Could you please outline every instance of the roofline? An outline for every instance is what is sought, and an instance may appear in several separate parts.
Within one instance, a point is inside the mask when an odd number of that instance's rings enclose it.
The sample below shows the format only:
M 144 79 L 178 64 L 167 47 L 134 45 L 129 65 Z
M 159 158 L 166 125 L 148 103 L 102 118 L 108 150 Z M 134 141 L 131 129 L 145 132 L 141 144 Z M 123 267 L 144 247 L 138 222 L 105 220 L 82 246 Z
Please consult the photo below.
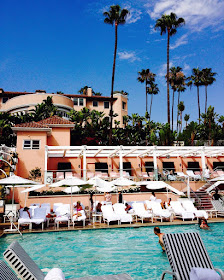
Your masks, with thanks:
M 31 127 L 12 127 L 12 130 L 16 132 L 21 131 L 40 131 L 47 132 L 47 135 L 50 136 L 52 132 L 52 129 L 50 128 L 41 128 L 35 127 L 37 128 Z

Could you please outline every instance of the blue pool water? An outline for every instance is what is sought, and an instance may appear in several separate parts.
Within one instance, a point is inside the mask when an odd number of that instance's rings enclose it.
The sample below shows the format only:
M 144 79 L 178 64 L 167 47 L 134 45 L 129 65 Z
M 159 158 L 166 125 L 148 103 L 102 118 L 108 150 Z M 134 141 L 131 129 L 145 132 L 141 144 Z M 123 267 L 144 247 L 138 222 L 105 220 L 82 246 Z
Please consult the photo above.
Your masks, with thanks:
M 9 235 L 0 239 L 0 258 L 2 258 L 2 254 L 9 244 L 15 240 L 19 242 L 41 269 L 60 267 L 65 274 L 66 278 L 83 277 L 89 275 L 116 274 L 125 272 L 131 275 L 135 280 L 150 279 L 160 279 L 163 270 L 170 269 L 166 254 L 162 252 L 161 248 L 158 243 L 158 237 L 153 234 L 153 227 L 145 227 L 143 228 L 135 228 L 96 230 L 46 233 L 36 234 L 24 234 L 23 240 L 17 235 Z M 173 226 L 161 226 L 161 231 L 167 233 L 182 232 L 200 232 L 202 238 L 215 267 L 224 269 L 224 223 L 210 224 L 211 230 L 200 230 L 197 225 Z M 168 277 L 165 279 L 172 279 Z

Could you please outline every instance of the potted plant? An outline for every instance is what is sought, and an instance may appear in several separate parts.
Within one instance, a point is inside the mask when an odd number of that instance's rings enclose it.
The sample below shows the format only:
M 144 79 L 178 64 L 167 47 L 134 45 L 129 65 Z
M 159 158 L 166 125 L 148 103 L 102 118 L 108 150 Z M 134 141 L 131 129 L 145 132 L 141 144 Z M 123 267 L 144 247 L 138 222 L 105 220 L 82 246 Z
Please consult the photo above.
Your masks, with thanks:
M 42 168 L 36 167 L 30 171 L 29 179 L 36 181 L 41 181 L 41 169 Z

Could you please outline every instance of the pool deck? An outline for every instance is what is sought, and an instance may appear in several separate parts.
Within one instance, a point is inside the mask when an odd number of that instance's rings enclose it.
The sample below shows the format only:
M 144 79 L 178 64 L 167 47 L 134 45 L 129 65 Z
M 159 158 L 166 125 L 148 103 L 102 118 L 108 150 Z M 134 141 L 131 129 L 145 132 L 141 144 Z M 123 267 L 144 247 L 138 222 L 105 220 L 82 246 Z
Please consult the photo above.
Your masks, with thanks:
M 74 229 L 72 225 L 68 228 L 67 226 L 61 225 L 58 229 L 53 226 L 46 228 L 42 231 L 40 227 L 34 228 L 31 231 L 27 228 L 20 230 L 22 234 L 32 233 L 36 233 L 57 232 L 69 231 L 86 230 L 91 230 L 104 229 L 125 228 L 134 228 L 145 227 L 166 226 L 179 225 L 183 225 L 198 224 L 197 220 L 189 221 L 183 221 L 179 219 L 175 219 L 174 221 L 170 222 L 164 222 L 156 221 L 152 223 L 153 222 L 146 222 L 142 223 L 140 222 L 136 222 L 131 224 L 127 223 L 119 225 L 117 224 L 112 224 L 108 226 L 107 224 L 103 223 L 98 223 L 92 224 L 90 223 L 85 226 L 86 227 L 75 225 Z M 0 237 L 1 237 L 8 234 L 18 234 L 18 232 L 4 232 L 4 229 L 6 229 L 10 227 L 10 223 L 0 223 Z M 224 222 L 224 218 L 217 217 L 219 218 L 211 218 L 208 220 L 208 224 L 211 223 L 222 223 Z

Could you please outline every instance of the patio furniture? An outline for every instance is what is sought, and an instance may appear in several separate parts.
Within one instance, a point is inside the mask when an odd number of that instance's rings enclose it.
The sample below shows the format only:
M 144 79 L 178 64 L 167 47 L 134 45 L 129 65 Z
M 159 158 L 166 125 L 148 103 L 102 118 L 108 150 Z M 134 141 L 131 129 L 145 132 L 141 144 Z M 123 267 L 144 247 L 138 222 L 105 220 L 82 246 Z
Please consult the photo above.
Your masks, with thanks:
M 201 180 L 201 175 L 195 175 L 193 171 L 192 170 L 187 170 L 186 172 L 187 174 L 190 178 L 191 179 L 195 180 L 193 181 L 197 180 Z
M 78 211 L 78 212 L 75 210 L 74 209 L 72 220 L 73 226 L 74 228 L 75 222 L 79 222 L 82 221 L 83 223 L 83 227 L 85 226 L 85 222 L 86 218 L 85 211 L 83 210 Z
M 54 203 L 53 206 L 53 212 L 56 212 L 56 210 L 58 207 L 63 205 L 63 203 Z
M 56 172 L 56 179 L 57 181 L 65 179 L 64 178 L 64 172 Z
M 162 223 L 163 219 L 169 219 L 171 222 L 171 216 L 172 216 L 170 211 L 166 209 L 162 209 L 160 202 L 154 201 L 152 201 L 146 200 L 145 203 L 148 209 L 152 210 L 153 214 L 154 219 L 155 218 L 160 218 Z
M 188 178 L 188 176 L 182 172 L 175 172 L 177 173 L 177 177 L 182 178 L 180 179 L 184 179 Z
M 125 210 L 125 205 L 122 203 L 115 203 L 113 206 L 114 212 L 119 216 L 121 224 L 122 223 L 129 222 L 131 224 L 133 219 L 131 214 L 128 214 Z
M 190 280 L 190 272 L 192 268 L 207 268 L 219 272 L 221 276 L 221 279 L 224 279 L 224 273 L 219 269 L 215 269 L 210 259 L 206 249 L 200 236 L 199 233 L 193 233 L 184 233 L 166 234 L 163 236 L 163 240 L 165 249 L 172 271 L 172 272 L 168 271 L 164 271 L 162 275 L 161 280 L 163 280 L 166 274 L 173 275 L 175 280 Z
M 95 176 L 93 172 L 91 172 L 87 171 L 87 179 L 90 179 L 94 177 Z
M 132 205 L 132 206 L 134 210 L 135 215 L 141 219 L 141 220 L 143 224 L 144 219 L 151 219 L 151 220 L 153 224 L 153 214 L 146 210 L 145 211 L 144 203 L 138 203 L 134 202 Z
M 193 212 L 191 211 L 187 211 L 184 209 L 179 201 L 171 201 L 170 204 L 175 214 L 175 216 L 183 219 L 183 222 L 185 219 L 189 219 L 193 220 L 195 217 Z
M 42 226 L 42 231 L 44 228 L 44 224 L 46 221 L 46 209 L 44 208 L 38 208 L 34 209 L 34 214 L 31 219 L 31 224 L 30 229 L 32 229 L 32 225 L 33 223 L 35 224 L 39 224 L 37 225 L 41 224 Z
M 117 221 L 119 225 L 120 223 L 120 217 L 116 214 L 115 213 L 112 207 L 112 205 L 105 205 L 101 206 L 102 213 L 104 222 L 107 222 L 108 226 L 111 221 Z
M 217 211 L 217 215 L 220 216 L 224 216 L 224 208 L 222 204 L 219 200 L 212 200 L 212 204 L 215 210 Z
M 26 210 L 25 212 L 23 207 L 22 209 L 19 210 L 18 228 L 20 228 L 21 225 L 29 225 L 29 229 L 33 228 L 32 227 L 31 217 L 30 219 L 31 215 L 32 217 L 32 211 L 30 210 L 28 210 L 30 214 L 30 218 L 29 215 Z
M 46 211 L 46 215 L 50 213 L 51 211 L 50 207 L 50 203 L 42 203 L 41 206 L 42 209 L 43 207 Z
M 68 227 L 71 225 L 69 225 L 70 219 L 69 220 L 70 216 L 70 204 L 64 204 L 60 206 L 56 209 L 55 227 L 59 228 L 59 225 L 63 223 L 67 223 Z
M 188 211 L 193 212 L 197 218 L 197 219 L 199 218 L 203 218 L 208 219 L 208 213 L 204 210 L 199 210 L 196 208 L 195 207 L 192 201 L 188 200 L 184 201 L 181 202 L 185 210 Z
M 73 176 L 72 172 L 65 172 L 65 179 L 67 179 L 73 177 Z
M 112 171 L 110 173 L 110 178 L 112 179 L 116 179 L 120 177 L 120 174 L 118 172 Z

